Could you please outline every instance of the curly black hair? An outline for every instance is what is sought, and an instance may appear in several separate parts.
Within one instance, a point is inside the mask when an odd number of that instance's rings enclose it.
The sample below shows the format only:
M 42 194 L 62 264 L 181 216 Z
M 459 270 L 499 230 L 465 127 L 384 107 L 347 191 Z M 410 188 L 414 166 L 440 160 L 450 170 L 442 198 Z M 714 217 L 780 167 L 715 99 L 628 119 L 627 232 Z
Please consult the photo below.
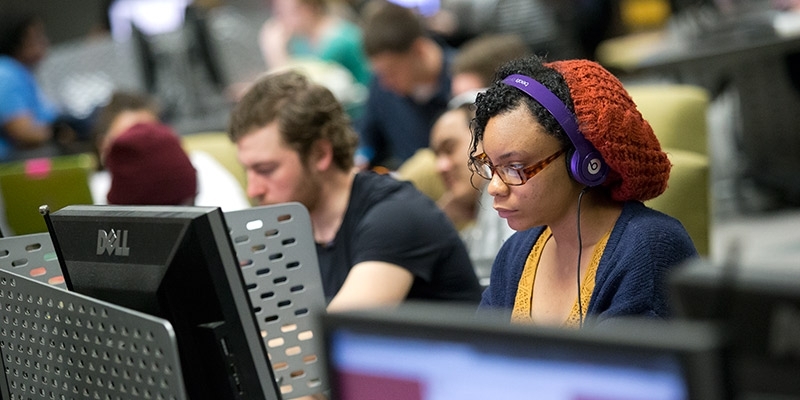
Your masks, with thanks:
M 478 94 L 475 104 L 476 108 L 476 115 L 472 124 L 472 140 L 470 150 L 470 158 L 476 155 L 478 144 L 482 142 L 485 128 L 490 118 L 515 110 L 520 104 L 525 104 L 530 112 L 549 134 L 557 138 L 562 144 L 564 148 L 572 147 L 571 141 L 551 113 L 539 103 L 517 88 L 502 83 L 502 79 L 513 74 L 521 74 L 532 78 L 539 82 L 553 92 L 574 114 L 574 107 L 567 84 L 563 76 L 553 69 L 542 64 L 546 61 L 541 57 L 535 55 L 527 57 L 515 59 L 503 65 L 496 71 L 493 84 L 483 93 Z

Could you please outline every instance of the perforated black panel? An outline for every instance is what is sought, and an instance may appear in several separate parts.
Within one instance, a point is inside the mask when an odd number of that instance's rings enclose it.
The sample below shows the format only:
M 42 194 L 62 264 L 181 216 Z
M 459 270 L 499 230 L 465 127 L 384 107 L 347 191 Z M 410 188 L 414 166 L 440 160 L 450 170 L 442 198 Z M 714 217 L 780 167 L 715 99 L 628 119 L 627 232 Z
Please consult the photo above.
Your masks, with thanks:
M 143 399 L 180 400 L 186 398 L 174 333 L 169 322 L 45 284 L 0 269 L 0 351 L 5 379 L 1 383 L 0 398 L 7 395 L 10 400 L 33 399 Z
M 265 206 L 230 212 L 225 214 L 258 322 L 274 372 L 284 398 L 291 398 L 321 392 L 329 387 L 325 378 L 320 335 L 314 325 L 314 314 L 325 311 L 325 304 L 318 263 L 308 212 L 300 203 L 287 203 L 278 205 Z
M 48 233 L 31 234 L 0 238 L 0 269 L 4 269 L 35 280 L 62 288 L 66 288 L 63 276 L 52 241 Z

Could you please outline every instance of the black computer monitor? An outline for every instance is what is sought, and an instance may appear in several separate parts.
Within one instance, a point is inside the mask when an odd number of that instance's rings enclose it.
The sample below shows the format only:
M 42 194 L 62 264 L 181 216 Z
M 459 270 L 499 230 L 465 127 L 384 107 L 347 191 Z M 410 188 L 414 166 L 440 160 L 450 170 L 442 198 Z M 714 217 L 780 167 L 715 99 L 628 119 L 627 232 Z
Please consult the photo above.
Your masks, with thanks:
M 695 321 L 714 321 L 725 332 L 724 363 L 729 398 L 800 399 L 800 290 L 800 264 L 788 265 L 784 263 L 740 264 L 736 261 L 719 263 L 698 259 L 674 271 L 670 277 L 670 287 L 678 318 Z
M 68 206 L 51 214 L 49 227 L 56 247 L 68 289 L 79 293 L 169 320 L 175 331 L 187 391 L 191 399 L 257 399 L 276 400 L 281 398 L 256 321 L 223 214 L 219 208 L 203 207 L 129 206 Z
M 333 398 L 340 400 L 401 400 L 535 398 L 552 400 L 571 399 L 722 399 L 717 350 L 719 334 L 707 324 L 673 324 L 660 321 L 626 320 L 600 328 L 575 330 L 523 325 L 510 325 L 506 316 L 477 314 L 472 310 L 432 304 L 407 304 L 397 309 L 324 314 L 319 317 L 324 338 L 326 359 Z

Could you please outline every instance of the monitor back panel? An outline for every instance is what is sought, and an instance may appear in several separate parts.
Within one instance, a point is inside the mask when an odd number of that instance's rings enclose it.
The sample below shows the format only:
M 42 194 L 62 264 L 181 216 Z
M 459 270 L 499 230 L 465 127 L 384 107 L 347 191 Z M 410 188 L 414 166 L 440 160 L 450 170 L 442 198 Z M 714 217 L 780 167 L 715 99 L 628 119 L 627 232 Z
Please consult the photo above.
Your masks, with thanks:
M 67 283 L 71 290 L 145 313 L 169 320 L 178 342 L 184 381 L 191 398 L 220 398 L 275 399 L 280 397 L 247 293 L 222 212 L 216 207 L 141 206 L 70 206 L 51 214 L 52 234 L 57 238 Z
M 166 321 L 36 281 L 4 270 L 0 270 L 0 352 L 2 356 L 2 376 L 0 380 L 0 399 L 63 399 L 76 398 L 99 399 L 151 399 L 180 400 L 186 398 L 175 338 L 170 324 Z

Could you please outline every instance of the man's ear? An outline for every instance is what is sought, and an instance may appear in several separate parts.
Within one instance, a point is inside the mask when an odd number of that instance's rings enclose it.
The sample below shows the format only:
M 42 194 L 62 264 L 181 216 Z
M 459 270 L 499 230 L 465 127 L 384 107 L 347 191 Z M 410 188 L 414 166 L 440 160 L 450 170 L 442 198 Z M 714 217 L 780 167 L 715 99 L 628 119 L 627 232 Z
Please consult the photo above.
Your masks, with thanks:
M 319 171 L 324 171 L 329 169 L 333 163 L 333 147 L 331 142 L 326 139 L 319 139 L 313 144 L 310 155 L 309 160 L 314 167 Z

